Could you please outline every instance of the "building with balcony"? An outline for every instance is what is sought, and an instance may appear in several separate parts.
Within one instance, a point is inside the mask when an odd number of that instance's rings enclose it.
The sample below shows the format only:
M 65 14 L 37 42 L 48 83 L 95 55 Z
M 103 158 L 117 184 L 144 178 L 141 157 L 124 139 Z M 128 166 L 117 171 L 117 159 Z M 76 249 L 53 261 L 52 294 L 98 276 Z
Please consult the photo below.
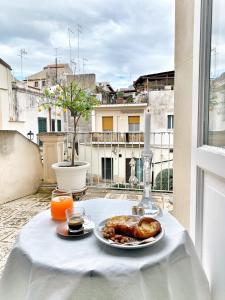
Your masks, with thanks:
M 141 158 L 141 154 L 144 148 L 144 112 L 147 107 L 147 103 L 133 103 L 131 104 L 121 104 L 101 105 L 95 108 L 92 114 L 92 132 L 89 134 L 79 134 L 79 159 L 89 161 L 91 166 L 90 181 L 94 184 L 98 183 L 114 186 L 126 186 L 129 182 L 131 174 L 131 167 L 130 163 L 132 158 L 136 161 L 135 173 L 138 180 L 138 184 L 140 189 L 143 182 L 143 168 Z M 151 134 L 151 145 L 153 153 L 152 185 L 154 185 L 157 175 L 165 169 L 169 171 L 172 167 L 173 157 L 173 124 L 169 122 L 169 129 L 168 126 L 168 116 L 172 116 L 173 110 L 173 102 L 165 106 L 169 109 L 161 112 L 155 108 L 157 97 L 152 97 L 153 100 L 151 105 L 152 109 L 151 124 L 153 130 Z M 159 108 L 161 103 L 163 99 L 159 99 Z M 164 102 L 169 100 L 165 97 Z

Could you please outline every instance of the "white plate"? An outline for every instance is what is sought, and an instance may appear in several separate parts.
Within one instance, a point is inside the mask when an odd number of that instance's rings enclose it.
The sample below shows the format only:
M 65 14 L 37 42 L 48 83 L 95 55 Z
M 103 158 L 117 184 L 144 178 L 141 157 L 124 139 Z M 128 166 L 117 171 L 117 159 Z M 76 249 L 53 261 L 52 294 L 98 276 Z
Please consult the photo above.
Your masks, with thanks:
M 150 241 L 143 244 L 135 245 L 118 244 L 104 238 L 101 231 L 108 219 L 104 219 L 98 226 L 95 227 L 94 232 L 95 235 L 98 240 L 107 245 L 112 247 L 124 249 L 138 249 L 147 247 L 152 245 L 160 241 L 164 235 L 165 230 L 161 223 L 161 228 L 162 228 L 161 232 L 157 235 L 151 240 Z M 142 242 L 146 241 L 144 240 L 140 241 Z M 146 240 L 148 240 L 147 238 Z

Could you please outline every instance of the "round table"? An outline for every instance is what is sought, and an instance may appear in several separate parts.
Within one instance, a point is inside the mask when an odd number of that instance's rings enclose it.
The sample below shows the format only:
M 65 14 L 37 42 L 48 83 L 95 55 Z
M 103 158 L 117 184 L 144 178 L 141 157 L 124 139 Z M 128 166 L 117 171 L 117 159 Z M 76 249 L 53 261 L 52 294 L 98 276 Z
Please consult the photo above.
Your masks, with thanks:
M 130 250 L 118 249 L 105 245 L 98 241 L 93 234 L 84 238 L 69 240 L 62 239 L 56 235 L 57 222 L 53 221 L 50 216 L 50 211 L 46 211 L 37 215 L 23 228 L 9 257 L 0 284 L 0 299 L 9 300 L 75 300 L 111 300 L 115 299 L 120 300 L 131 299 L 150 300 L 188 300 L 209 299 L 209 290 L 207 280 L 197 257 L 193 244 L 186 230 L 169 214 L 164 214 L 159 220 L 164 224 L 165 232 L 163 239 L 156 244 L 143 249 Z M 95 199 L 75 203 L 75 206 L 83 206 L 96 224 L 100 223 L 103 219 L 115 215 L 131 213 L 131 208 L 135 203 L 134 201 L 105 199 Z

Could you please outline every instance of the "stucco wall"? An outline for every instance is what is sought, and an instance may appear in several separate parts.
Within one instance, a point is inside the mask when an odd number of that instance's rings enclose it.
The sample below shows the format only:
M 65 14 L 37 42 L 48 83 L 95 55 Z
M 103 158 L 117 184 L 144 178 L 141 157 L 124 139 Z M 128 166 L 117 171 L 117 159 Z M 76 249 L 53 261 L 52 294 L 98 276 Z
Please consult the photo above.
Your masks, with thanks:
M 76 82 L 77 85 L 83 89 L 95 90 L 96 86 L 96 78 L 95 74 L 80 74 L 76 75 L 67 75 L 67 83 L 71 83 L 72 81 Z
M 2 102 L 1 107 L 3 112 L 4 112 L 2 120 L 2 124 L 1 129 L 6 130 L 16 130 L 23 134 L 27 138 L 27 134 L 30 130 L 34 133 L 34 137 L 33 141 L 37 143 L 37 134 L 39 133 L 38 128 L 38 117 L 46 118 L 47 122 L 47 129 L 49 132 L 49 115 L 48 110 L 44 110 L 38 111 L 38 101 L 40 98 L 40 96 L 31 94 L 27 92 L 17 90 L 13 90 L 12 95 L 8 97 L 7 95 L 8 91 L 2 91 Z M 56 108 L 52 108 L 51 115 L 52 119 L 55 119 L 55 128 L 57 132 L 57 120 L 61 120 L 61 128 L 63 132 L 64 126 L 64 121 L 63 114 L 60 109 Z M 15 109 L 12 108 L 13 97 L 15 97 L 16 95 L 17 101 L 18 119 L 15 118 Z
M 11 71 L 7 68 L 0 64 L 0 130 L 16 130 L 23 134 L 27 138 L 27 134 L 30 130 L 34 133 L 34 137 L 33 141 L 37 143 L 38 125 L 38 117 L 46 118 L 47 122 L 47 129 L 49 132 L 49 115 L 48 110 L 41 109 L 43 110 L 39 111 L 38 107 L 38 103 L 41 96 L 36 93 L 34 93 L 28 89 L 26 91 L 26 84 L 22 82 L 17 82 L 15 87 L 12 88 L 12 78 Z M 55 128 L 57 132 L 57 120 L 61 120 L 61 128 L 63 132 L 65 126 L 64 122 L 63 113 L 60 108 L 52 108 L 51 115 L 53 120 L 55 118 Z
M 152 131 L 156 132 L 161 131 L 167 131 L 167 116 L 169 115 L 173 115 L 174 113 L 174 91 L 172 90 L 162 90 L 158 91 L 153 91 L 149 92 L 150 101 L 152 108 L 151 127 Z
M 193 22 L 194 0 L 176 0 L 175 13 L 175 98 L 174 113 L 175 117 L 174 138 L 174 214 L 185 227 L 189 229 L 190 205 L 191 156 L 192 118 L 192 75 L 193 53 Z
M 28 195 L 35 193 L 40 185 L 43 173 L 43 169 L 40 155 L 38 146 L 27 139 L 21 134 L 16 131 L 10 131 L 0 130 L 0 188 L 1 192 L 0 203 L 3 203 L 9 201 Z
M 4 66 L 0 64 L 0 129 L 4 129 L 4 125 L 9 115 L 9 105 L 12 94 L 12 90 L 11 79 L 12 81 L 11 71 L 7 68 Z

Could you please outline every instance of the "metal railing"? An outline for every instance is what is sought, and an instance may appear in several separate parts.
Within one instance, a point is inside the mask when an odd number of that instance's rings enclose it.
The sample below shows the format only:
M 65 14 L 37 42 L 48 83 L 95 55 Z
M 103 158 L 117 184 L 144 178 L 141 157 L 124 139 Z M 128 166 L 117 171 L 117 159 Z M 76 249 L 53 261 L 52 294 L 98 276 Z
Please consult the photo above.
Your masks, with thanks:
M 90 186 L 100 188 L 143 191 L 143 169 L 141 155 L 144 148 L 144 132 L 80 132 L 77 136 L 76 148 L 77 152 L 77 159 L 84 161 L 88 161 L 90 165 L 87 178 L 87 185 Z M 166 132 L 151 132 L 150 146 L 153 153 L 152 172 L 151 177 L 152 191 L 159 192 L 173 192 L 173 132 L 168 131 Z M 67 131 L 65 138 L 65 160 L 71 160 L 72 144 L 72 133 Z M 130 165 L 132 157 L 136 161 L 135 170 L 135 175 L 137 178 L 137 183 L 135 186 L 130 184 L 129 181 L 131 174 L 131 167 Z

